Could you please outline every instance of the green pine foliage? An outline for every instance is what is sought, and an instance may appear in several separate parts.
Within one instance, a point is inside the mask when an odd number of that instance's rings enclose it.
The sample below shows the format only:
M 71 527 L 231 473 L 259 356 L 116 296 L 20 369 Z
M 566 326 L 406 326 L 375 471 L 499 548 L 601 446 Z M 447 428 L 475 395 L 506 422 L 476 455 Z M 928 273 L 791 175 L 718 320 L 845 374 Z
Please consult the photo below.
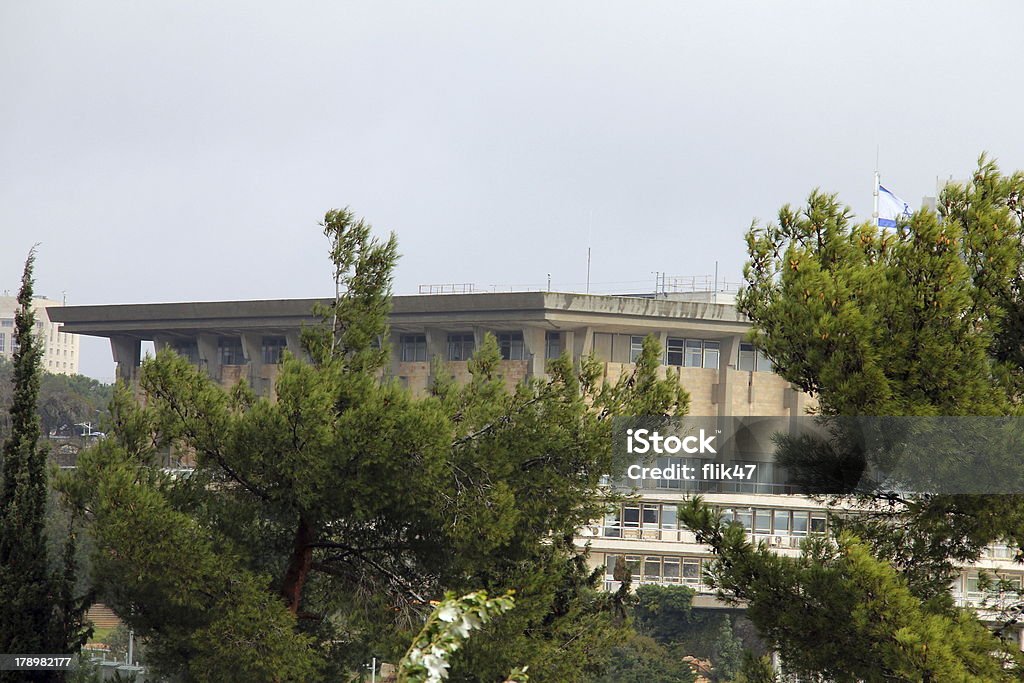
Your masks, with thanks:
M 832 195 L 814 191 L 803 208 L 783 207 L 775 224 L 753 226 L 747 236 L 749 257 L 739 307 L 755 323 L 753 337 L 785 379 L 817 399 L 820 416 L 1020 416 L 1024 362 L 1021 343 L 1024 259 L 1024 174 L 1005 175 L 984 155 L 968 183 L 948 185 L 938 199 L 938 214 L 921 209 L 892 231 L 853 222 L 852 213 Z M 680 510 L 680 518 L 719 554 L 711 575 L 724 598 L 745 600 L 751 620 L 792 671 L 837 681 L 1019 681 L 1022 660 L 995 635 L 1011 624 L 983 624 L 973 612 L 954 607 L 948 588 L 961 563 L 976 561 L 985 545 L 1002 539 L 1019 546 L 1024 522 L 1024 495 L 905 496 L 879 491 L 856 499 L 864 514 L 833 518 L 834 540 L 808 542 L 800 559 L 788 559 L 747 543 L 741 529 L 722 526 L 714 512 L 696 501 Z M 783 439 L 780 454 L 788 466 L 843 490 L 851 467 L 863 455 L 840 428 L 829 442 Z M 757 681 L 757 662 L 747 662 L 744 676 Z
M 13 391 L 10 409 L 10 432 L 3 444 L 0 486 L 0 652 L 14 654 L 61 654 L 77 652 L 90 632 L 83 624 L 85 601 L 76 595 L 76 541 L 73 525 L 65 543 L 62 566 L 51 566 L 46 529 L 48 497 L 47 451 L 40 443 L 40 422 L 38 404 L 40 378 L 41 342 L 35 337 L 32 304 L 35 251 L 34 247 L 27 258 L 23 274 L 15 320 L 15 339 L 17 343 L 13 364 Z M 60 672 L 0 672 L 0 680 L 60 680 Z
M 514 590 L 516 607 L 490 623 L 451 658 L 450 681 L 498 681 L 516 667 L 528 666 L 531 681 L 594 681 L 596 656 L 624 633 L 620 596 L 603 595 L 572 539 L 577 528 L 604 512 L 599 478 L 611 471 L 611 416 L 625 412 L 660 415 L 684 412 L 689 398 L 674 379 L 657 380 L 658 344 L 650 339 L 635 373 L 614 385 L 604 384 L 594 361 L 575 368 L 567 357 L 551 362 L 548 375 L 507 388 L 496 342 L 489 335 L 470 363 L 471 381 L 462 387 L 440 372 L 429 396 L 416 398 L 388 373 L 387 329 L 391 274 L 397 254 L 394 238 L 375 240 L 368 225 L 344 210 L 329 212 L 324 219 L 337 294 L 333 305 L 318 308 L 324 323 L 303 331 L 303 349 L 286 355 L 279 368 L 274 399 L 258 398 L 244 383 L 226 391 L 182 358 L 163 352 L 140 368 L 139 401 L 123 386 L 113 400 L 111 436 L 80 457 L 78 472 L 62 484 L 89 523 L 95 545 L 94 572 L 102 597 L 146 641 L 149 663 L 186 681 L 220 680 L 234 670 L 252 681 L 337 680 L 361 669 L 372 657 L 397 663 L 430 613 L 430 600 L 482 590 L 495 596 Z M 194 458 L 196 469 L 188 476 L 162 471 L 156 464 L 169 446 Z

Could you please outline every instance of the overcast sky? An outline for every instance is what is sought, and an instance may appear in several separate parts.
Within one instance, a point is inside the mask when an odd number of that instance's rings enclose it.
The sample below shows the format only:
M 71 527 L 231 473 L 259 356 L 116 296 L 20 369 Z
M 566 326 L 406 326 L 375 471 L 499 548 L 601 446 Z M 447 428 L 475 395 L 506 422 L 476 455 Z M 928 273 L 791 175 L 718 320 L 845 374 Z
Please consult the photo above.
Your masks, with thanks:
M 426 283 L 474 283 L 478 288 L 543 286 L 550 272 L 554 288 L 583 290 L 590 241 L 594 292 L 653 285 L 653 270 L 675 275 L 710 275 L 717 259 L 723 279 L 738 280 L 744 259 L 743 235 L 753 219 L 769 219 L 787 202 L 799 203 L 814 186 L 837 192 L 859 215 L 869 216 L 877 148 L 883 183 L 914 206 L 935 190 L 936 177 L 966 177 L 980 152 L 988 149 L 1006 169 L 1024 168 L 1019 44 L 1024 7 L 1020 2 L 520 2 L 486 3 L 53 2 L 0 0 L 0 288 L 15 291 L 26 251 L 40 241 L 36 291 L 73 304 L 308 297 L 332 292 L 320 219 L 327 208 L 349 206 L 380 230 L 396 232 L 402 254 L 394 291 L 406 295 Z M 109 379 L 114 374 L 106 342 L 83 343 L 83 373 Z

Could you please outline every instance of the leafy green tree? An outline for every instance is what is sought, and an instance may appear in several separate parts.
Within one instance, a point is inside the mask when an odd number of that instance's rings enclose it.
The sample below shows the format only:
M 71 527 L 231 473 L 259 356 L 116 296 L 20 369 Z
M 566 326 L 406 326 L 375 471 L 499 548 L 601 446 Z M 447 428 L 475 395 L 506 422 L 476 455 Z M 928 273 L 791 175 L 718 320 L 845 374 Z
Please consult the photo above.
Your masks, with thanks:
M 575 530 L 604 511 L 599 478 L 611 470 L 611 416 L 624 411 L 658 415 L 684 411 L 688 400 L 675 378 L 657 379 L 658 343 L 649 339 L 634 374 L 613 385 L 602 384 L 597 364 L 589 360 L 576 370 L 566 357 L 550 364 L 548 378 L 534 378 L 508 390 L 495 340 L 489 335 L 470 364 L 471 381 L 459 387 L 440 371 L 431 395 L 417 399 L 386 373 L 387 350 L 376 342 L 386 337 L 396 241 L 373 239 L 369 226 L 346 210 L 329 212 L 324 219 L 338 293 L 333 305 L 319 308 L 324 324 L 303 331 L 303 361 L 286 353 L 272 399 L 256 397 L 244 383 L 226 392 L 184 359 L 165 352 L 144 363 L 140 373 L 141 405 L 123 387 L 115 393 L 112 436 L 79 458 L 78 473 L 63 486 L 89 520 L 96 548 L 93 570 L 105 599 L 149 644 L 149 661 L 188 680 L 220 680 L 230 671 L 246 671 L 247 680 L 318 680 L 357 670 L 372 657 L 397 662 L 428 615 L 430 599 L 482 590 L 495 595 L 515 590 L 516 609 L 489 624 L 451 659 L 451 680 L 496 680 L 524 664 L 535 681 L 593 680 L 590 655 L 606 647 L 624 627 L 614 599 L 593 590 L 597 577 L 571 542 Z M 186 478 L 159 469 L 156 455 L 168 446 L 194 454 L 196 469 Z
M 813 191 L 804 208 L 783 207 L 775 224 L 753 227 L 748 234 L 747 286 L 737 304 L 754 322 L 754 338 L 784 378 L 816 398 L 821 416 L 882 416 L 1019 415 L 1023 370 L 1019 331 L 1024 291 L 1020 285 L 1024 269 L 1023 174 L 1004 175 L 984 155 L 969 183 L 948 185 L 938 200 L 939 215 L 922 209 L 892 231 L 853 222 L 851 211 L 831 195 Z M 789 560 L 746 542 L 741 530 L 722 526 L 715 513 L 698 502 L 681 509 L 681 518 L 720 555 L 712 576 L 725 597 L 746 600 L 751 619 L 790 669 L 835 680 L 981 681 L 1018 680 L 1021 664 L 971 612 L 955 608 L 947 589 L 960 564 L 975 561 L 986 544 L 1002 539 L 1019 544 L 1024 523 L 1024 499 L 1018 495 L 907 495 L 877 490 L 857 499 L 862 514 L 833 518 L 834 543 L 809 543 L 800 559 Z M 838 427 L 829 441 L 781 439 L 780 462 L 813 478 L 842 481 L 844 467 L 862 455 L 851 435 Z
M 51 566 L 45 530 L 48 494 L 46 451 L 40 444 L 40 427 L 37 405 L 42 348 L 34 333 L 34 316 L 32 307 L 34 248 L 29 253 L 24 269 L 15 320 L 14 387 L 10 411 L 11 431 L 2 448 L 2 479 L 0 483 L 0 652 L 15 654 L 62 654 L 77 651 L 90 633 L 83 625 L 84 605 L 75 595 L 75 536 L 69 533 L 64 555 L 64 566 L 55 571 Z M 55 680 L 61 678 L 60 672 L 41 671 L 37 672 L 0 672 L 0 680 Z

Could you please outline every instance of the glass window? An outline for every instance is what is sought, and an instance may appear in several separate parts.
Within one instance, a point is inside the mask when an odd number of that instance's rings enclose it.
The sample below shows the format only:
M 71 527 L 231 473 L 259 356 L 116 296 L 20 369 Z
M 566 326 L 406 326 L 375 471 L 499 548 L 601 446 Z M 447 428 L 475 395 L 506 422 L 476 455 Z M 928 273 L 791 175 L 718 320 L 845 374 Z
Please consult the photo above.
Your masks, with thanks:
M 739 345 L 739 354 L 737 368 L 742 371 L 754 371 L 756 362 L 754 344 L 747 342 L 741 342 Z
M 606 574 L 607 578 L 613 578 L 614 576 L 616 566 L 621 556 L 617 555 L 605 555 Z
M 979 593 L 979 576 L 976 574 L 969 574 L 966 579 L 966 585 L 968 593 Z
M 699 583 L 700 579 L 700 563 L 699 559 L 686 559 L 684 558 L 682 562 L 683 577 L 684 583 L 693 584 Z
M 631 505 L 629 506 L 625 506 L 623 512 L 623 528 L 639 528 L 640 512 L 640 507 L 636 505 Z
M 776 534 L 788 534 L 790 530 L 790 515 L 788 511 L 775 510 L 774 515 L 774 529 Z
M 554 359 L 559 358 L 562 354 L 562 343 L 561 334 L 558 332 L 546 332 L 545 337 L 545 359 Z
M 806 535 L 808 531 L 808 512 L 800 512 L 794 511 L 792 514 L 793 525 L 792 532 L 795 535 Z
M 0 327 L 13 327 L 14 323 L 14 319 L 2 319 L 4 320 L 0 320 Z
M 754 529 L 756 533 L 767 534 L 771 533 L 772 529 L 771 510 L 759 509 L 755 513 L 755 522 Z
M 617 538 L 621 537 L 621 529 L 620 510 L 618 509 L 606 514 L 604 522 L 603 536 L 608 537 Z
M 673 583 L 678 583 L 680 580 L 680 573 L 681 569 L 680 562 L 680 558 L 676 557 L 665 557 L 663 560 L 663 578 L 666 582 Z
M 643 343 L 644 337 L 635 335 L 630 337 L 630 350 L 629 363 L 636 363 L 642 352 Z
M 181 341 L 175 341 L 171 342 L 170 347 L 175 353 L 187 359 L 192 364 L 198 364 L 198 344 L 194 341 L 183 340 Z
M 218 339 L 218 347 L 221 365 L 244 365 L 246 361 L 242 347 L 240 338 L 236 337 L 222 337 Z
M 642 507 L 642 512 L 643 528 L 658 528 L 658 519 L 659 505 L 655 504 L 644 504 Z
M 261 345 L 261 353 L 264 364 L 280 364 L 282 353 L 287 345 L 286 337 L 276 336 L 268 336 L 262 338 Z
M 643 579 L 646 581 L 660 581 L 661 577 L 661 558 L 657 556 L 646 556 L 644 560 L 643 575 Z
M 661 513 L 661 527 L 664 529 L 673 529 L 677 528 L 677 506 L 668 504 L 662 506 Z
M 704 341 L 703 362 L 703 368 L 718 368 L 719 366 L 720 343 L 716 341 Z
M 425 335 L 400 335 L 400 360 L 403 362 L 425 362 L 427 358 L 426 339 Z
M 743 528 L 748 533 L 752 532 L 753 515 L 753 511 L 748 509 L 744 510 L 738 510 L 736 513 L 736 520 Z
M 763 372 L 774 372 L 774 365 L 768 360 L 763 351 L 759 350 L 757 351 L 756 366 L 756 371 Z
M 525 349 L 523 340 L 523 336 L 521 332 L 512 332 L 510 333 L 499 333 L 497 337 L 500 352 L 503 360 L 525 360 Z
M 666 345 L 666 364 L 674 366 L 683 366 L 684 362 L 684 356 L 685 340 L 676 338 L 668 338 Z
M 0 333 L 0 353 L 4 352 L 5 350 L 5 338 L 6 334 Z
M 703 367 L 703 345 L 701 340 L 694 340 L 688 339 L 685 343 L 686 352 L 684 365 L 687 367 Z
M 632 578 L 636 580 L 639 576 L 641 560 L 641 556 L 628 555 L 624 558 L 626 566 Z
M 460 333 L 456 334 L 449 334 L 447 338 L 447 360 L 452 361 L 467 361 L 471 358 L 475 348 L 475 341 L 473 333 Z
M 826 516 L 822 513 L 812 513 L 811 514 L 809 532 L 816 534 L 824 534 L 826 531 Z

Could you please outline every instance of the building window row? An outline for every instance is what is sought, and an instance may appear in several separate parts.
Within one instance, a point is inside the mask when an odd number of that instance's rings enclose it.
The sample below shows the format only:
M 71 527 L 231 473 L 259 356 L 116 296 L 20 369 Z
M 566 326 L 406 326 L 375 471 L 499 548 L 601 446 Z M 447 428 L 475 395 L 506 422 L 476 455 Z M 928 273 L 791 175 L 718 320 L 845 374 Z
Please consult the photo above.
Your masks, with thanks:
M 606 554 L 605 559 L 605 582 L 615 581 L 616 567 L 622 565 L 628 570 L 634 584 L 678 584 L 698 587 L 702 585 L 702 563 L 708 561 L 700 557 L 649 555 L 624 555 Z
M 625 503 L 606 513 L 601 530 L 601 536 L 608 538 L 625 538 L 678 541 L 685 539 L 677 533 L 686 529 L 678 520 L 678 503 Z M 823 510 L 798 510 L 775 508 L 725 507 L 720 509 L 723 524 L 739 524 L 747 534 L 756 536 L 802 537 L 825 534 L 827 530 L 827 513 Z
M 741 342 L 739 346 L 739 354 L 737 364 L 737 369 L 743 371 L 771 372 L 775 369 L 772 364 L 760 349 L 757 349 L 754 344 L 747 342 Z

